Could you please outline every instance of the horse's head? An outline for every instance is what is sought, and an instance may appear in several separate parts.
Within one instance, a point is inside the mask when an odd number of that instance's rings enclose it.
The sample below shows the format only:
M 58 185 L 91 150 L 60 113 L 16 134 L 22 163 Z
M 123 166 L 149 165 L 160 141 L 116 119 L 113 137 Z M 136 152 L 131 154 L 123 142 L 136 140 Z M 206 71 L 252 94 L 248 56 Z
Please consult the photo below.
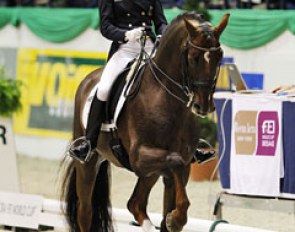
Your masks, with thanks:
M 201 115 L 205 115 L 215 110 L 213 99 L 213 94 L 215 90 L 216 83 L 219 69 L 223 55 L 223 52 L 220 46 L 219 39 L 221 34 L 227 25 L 229 14 L 224 15 L 219 24 L 215 27 L 193 14 L 188 13 L 183 15 L 184 22 L 188 35 L 183 44 L 183 64 L 184 82 L 187 87 L 187 91 L 191 97 L 191 105 L 194 113 Z

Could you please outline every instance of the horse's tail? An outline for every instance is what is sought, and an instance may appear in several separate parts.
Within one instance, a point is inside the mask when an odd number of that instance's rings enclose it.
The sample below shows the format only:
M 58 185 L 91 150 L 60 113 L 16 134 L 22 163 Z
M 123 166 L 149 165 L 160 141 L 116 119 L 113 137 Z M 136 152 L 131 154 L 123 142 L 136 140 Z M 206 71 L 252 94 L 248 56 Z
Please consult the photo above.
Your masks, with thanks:
M 92 200 L 93 219 L 90 231 L 109 232 L 114 231 L 112 223 L 111 203 L 110 198 L 109 166 L 110 168 L 109 161 L 104 161 L 101 165 L 97 174 L 96 179 L 95 185 L 93 189 Z M 62 198 L 65 202 L 64 212 L 69 226 L 69 231 L 75 232 L 79 230 L 79 226 L 77 220 L 77 213 L 79 201 L 76 191 L 76 171 L 74 167 L 74 162 L 71 162 L 67 168 L 64 179 L 62 185 Z
M 115 230 L 113 229 L 112 216 L 110 196 L 110 183 L 109 179 L 110 175 L 110 170 L 109 172 L 110 165 L 108 161 L 104 161 L 101 165 L 98 173 L 96 178 L 96 182 L 93 191 L 92 199 L 93 213 L 93 217 L 94 219 L 92 224 L 91 231 L 111 232 Z M 101 227 L 101 230 L 96 229 Z
M 65 175 L 64 175 L 61 189 L 62 193 L 61 196 L 61 200 L 65 202 L 65 204 L 63 208 L 62 209 L 63 211 L 69 226 L 70 226 L 69 231 L 79 231 L 79 227 L 77 223 L 77 216 L 78 198 L 76 192 L 76 171 L 74 167 L 74 162 L 71 162 L 66 168 Z M 63 163 L 65 163 L 67 159 L 65 159 Z
M 93 188 L 91 206 L 92 206 L 93 218 L 91 224 L 90 231 L 105 232 L 114 232 L 112 224 L 111 206 L 109 196 L 110 196 L 109 169 L 109 161 L 105 161 L 100 164 L 95 178 L 95 184 Z M 68 163 L 66 157 L 63 162 L 63 166 L 66 168 L 63 176 L 61 190 L 61 199 L 66 202 L 63 210 L 70 228 L 68 229 L 73 232 L 80 231 L 77 215 L 79 205 L 79 201 L 77 193 L 77 187 L 76 183 L 77 179 L 77 170 L 75 166 L 75 161 L 73 160 Z M 87 96 L 85 89 L 91 90 L 90 86 L 96 84 L 97 82 L 95 78 L 100 75 L 101 70 L 97 69 L 91 73 L 82 81 L 77 90 L 75 97 L 73 132 L 73 139 L 77 139 L 86 133 L 81 125 L 81 119 L 82 105 L 85 100 L 81 100 Z

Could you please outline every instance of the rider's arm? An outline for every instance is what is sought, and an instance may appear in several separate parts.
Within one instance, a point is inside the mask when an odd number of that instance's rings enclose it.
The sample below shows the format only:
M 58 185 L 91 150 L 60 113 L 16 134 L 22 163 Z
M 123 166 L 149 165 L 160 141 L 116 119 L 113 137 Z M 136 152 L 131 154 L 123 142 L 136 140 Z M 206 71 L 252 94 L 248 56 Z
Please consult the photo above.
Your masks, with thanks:
M 100 30 L 102 35 L 108 39 L 114 41 L 119 41 L 123 42 L 125 37 L 125 34 L 127 30 L 122 29 L 114 25 L 115 20 L 115 16 L 113 10 L 113 5 L 114 1 L 112 0 L 100 0 L 99 3 L 100 26 Z

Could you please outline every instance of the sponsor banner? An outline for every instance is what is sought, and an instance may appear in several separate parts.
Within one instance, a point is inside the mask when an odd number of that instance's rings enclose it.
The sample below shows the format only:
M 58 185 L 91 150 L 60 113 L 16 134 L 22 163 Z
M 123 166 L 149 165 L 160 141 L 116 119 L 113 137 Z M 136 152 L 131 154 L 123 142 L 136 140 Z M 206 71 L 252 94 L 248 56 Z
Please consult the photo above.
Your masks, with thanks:
M 22 228 L 39 229 L 39 219 L 41 214 L 43 198 L 37 195 L 22 194 L 7 192 L 0 192 L 0 224 L 3 225 Z
M 22 112 L 16 115 L 15 119 L 14 128 L 16 133 L 28 135 L 45 136 L 68 139 L 71 134 L 72 128 L 74 101 L 74 97 L 77 87 L 85 76 L 93 70 L 106 64 L 107 53 L 89 52 L 62 50 L 40 49 L 19 49 L 17 61 L 17 71 L 16 75 L 18 79 L 22 80 L 24 84 L 22 91 L 22 98 L 23 108 Z M 217 83 L 217 90 L 231 90 L 231 82 L 228 76 L 227 69 L 221 66 Z M 233 57 L 225 57 L 222 62 L 233 62 Z M 14 54 L 10 54 L 5 56 L 12 58 Z
M 17 78 L 23 81 L 24 85 L 22 89 L 22 98 L 23 108 L 22 112 L 16 115 L 15 120 L 15 132 L 19 134 L 48 136 L 67 139 L 71 136 L 73 118 L 74 98 L 76 90 L 78 86 L 85 76 L 94 70 L 106 64 L 107 53 L 87 52 L 72 51 L 64 50 L 20 49 L 18 53 L 17 67 Z
M 282 104 L 281 100 L 263 94 L 249 95 L 236 94 L 233 98 L 232 103 L 232 131 L 231 152 L 230 168 L 231 172 L 231 193 L 258 195 L 271 196 L 279 196 L 280 192 L 280 179 L 283 175 L 282 146 Z

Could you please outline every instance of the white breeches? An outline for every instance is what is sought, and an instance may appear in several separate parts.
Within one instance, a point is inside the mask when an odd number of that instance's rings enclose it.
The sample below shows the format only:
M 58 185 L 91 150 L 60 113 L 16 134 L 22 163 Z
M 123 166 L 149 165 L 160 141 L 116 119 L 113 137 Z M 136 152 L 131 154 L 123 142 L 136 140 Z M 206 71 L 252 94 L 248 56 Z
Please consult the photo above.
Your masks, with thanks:
M 126 67 L 128 63 L 139 55 L 140 49 L 140 45 L 138 41 L 134 42 L 128 42 L 124 44 L 120 45 L 120 46 L 117 52 L 115 52 L 111 58 L 107 63 L 102 74 L 100 81 L 97 85 L 97 98 L 102 101 L 107 101 L 108 99 L 109 93 L 112 86 L 120 72 Z M 145 49 L 147 53 L 150 53 L 153 47 L 153 43 L 149 38 L 146 42 Z

